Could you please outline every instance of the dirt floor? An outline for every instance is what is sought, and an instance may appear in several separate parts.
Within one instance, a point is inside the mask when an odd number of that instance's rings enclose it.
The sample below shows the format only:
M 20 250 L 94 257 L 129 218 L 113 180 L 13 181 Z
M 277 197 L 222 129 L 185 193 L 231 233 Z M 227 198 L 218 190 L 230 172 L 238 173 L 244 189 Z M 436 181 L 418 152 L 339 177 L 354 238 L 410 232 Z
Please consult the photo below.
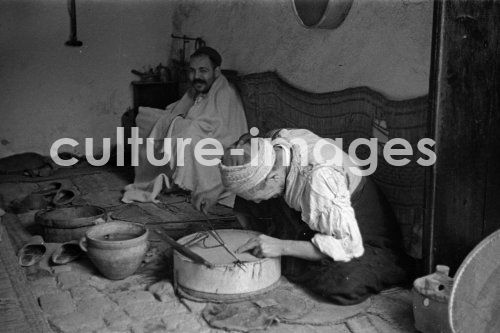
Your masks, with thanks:
M 245 331 L 264 329 L 271 332 L 414 332 L 411 298 L 411 291 L 402 289 L 392 289 L 371 298 L 360 305 L 344 307 L 336 306 L 317 298 L 282 278 L 275 289 L 249 301 L 226 304 L 210 303 L 194 299 L 173 288 L 171 276 L 171 250 L 154 231 L 149 233 L 149 249 L 142 264 L 135 274 L 123 280 L 109 280 L 102 276 L 85 255 L 67 265 L 52 265 L 47 255 L 35 266 L 24 268 L 18 265 L 16 253 L 33 235 L 42 233 L 40 227 L 35 221 L 36 210 L 21 210 L 16 214 L 8 211 L 0 220 L 0 326 L 3 332 L 190 332 Z M 142 223 L 150 230 L 161 228 L 174 238 L 205 229 L 206 218 L 191 207 L 188 196 L 183 194 L 162 194 L 159 203 L 139 203 L 125 204 L 120 201 L 123 187 L 132 181 L 131 169 L 82 166 L 74 169 L 59 169 L 49 178 L 29 178 L 24 176 L 0 175 L 0 202 L 4 208 L 15 200 L 20 200 L 56 180 L 63 183 L 63 187 L 73 190 L 77 195 L 72 204 L 101 206 L 108 212 L 108 219 Z M 215 228 L 237 228 L 231 209 L 219 206 L 208 216 Z M 59 245 L 48 244 L 49 252 Z

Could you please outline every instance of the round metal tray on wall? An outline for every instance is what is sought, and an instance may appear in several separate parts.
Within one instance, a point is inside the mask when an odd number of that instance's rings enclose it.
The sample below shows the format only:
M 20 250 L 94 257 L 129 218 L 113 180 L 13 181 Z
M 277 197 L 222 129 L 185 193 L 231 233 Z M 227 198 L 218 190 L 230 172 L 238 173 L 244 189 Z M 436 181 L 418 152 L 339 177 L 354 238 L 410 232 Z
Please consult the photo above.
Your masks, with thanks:
M 448 312 L 448 316 L 451 328 L 454 333 L 489 333 L 500 332 L 500 229 L 490 235 L 478 244 L 467 256 L 459 268 L 454 278 L 454 282 L 450 297 Z
M 344 21 L 348 14 L 354 0 L 291 0 L 294 11 L 300 24 L 307 28 L 335 29 Z
M 193 251 L 213 264 L 212 269 L 200 263 L 196 263 L 174 250 L 174 277 L 178 290 L 188 298 L 209 301 L 238 301 L 251 298 L 271 290 L 277 285 L 281 275 L 281 258 L 258 258 L 248 253 L 236 254 L 243 264 L 237 266 L 230 254 L 211 236 L 188 247 Z M 217 231 L 224 242 L 233 252 L 251 238 L 259 235 L 259 233 L 245 230 L 222 229 Z M 198 234 L 192 234 L 177 240 L 181 244 L 187 244 Z

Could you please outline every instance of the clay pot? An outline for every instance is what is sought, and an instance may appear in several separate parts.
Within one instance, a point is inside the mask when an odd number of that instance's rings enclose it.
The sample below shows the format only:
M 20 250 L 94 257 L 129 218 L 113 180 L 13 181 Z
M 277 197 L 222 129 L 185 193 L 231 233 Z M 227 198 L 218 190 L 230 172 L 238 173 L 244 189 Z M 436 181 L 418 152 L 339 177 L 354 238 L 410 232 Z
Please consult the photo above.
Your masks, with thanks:
M 80 247 L 85 251 L 92 262 L 105 277 L 115 280 L 123 279 L 133 274 L 139 267 L 143 259 L 148 247 L 148 230 L 142 225 L 134 223 L 119 221 L 114 221 L 92 227 L 87 231 L 85 236 L 80 241 Z
M 80 240 L 85 234 L 88 229 L 92 226 L 106 222 L 106 212 L 102 207 L 90 206 L 76 206 L 59 208 L 42 210 L 35 214 L 35 220 L 43 229 L 43 237 L 46 242 L 51 242 L 60 243 L 69 242 L 73 240 Z

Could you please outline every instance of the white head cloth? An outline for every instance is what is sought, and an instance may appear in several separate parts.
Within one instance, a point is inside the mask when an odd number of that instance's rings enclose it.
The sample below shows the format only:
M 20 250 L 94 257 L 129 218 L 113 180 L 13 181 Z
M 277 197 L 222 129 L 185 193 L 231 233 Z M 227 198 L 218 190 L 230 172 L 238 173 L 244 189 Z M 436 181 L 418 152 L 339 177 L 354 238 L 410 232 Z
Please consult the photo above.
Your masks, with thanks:
M 275 152 L 269 139 L 259 138 L 253 138 L 257 143 L 257 150 L 255 156 L 252 156 L 250 162 L 242 165 L 228 166 L 221 163 L 220 168 L 222 178 L 222 182 L 228 191 L 232 192 L 238 195 L 247 193 L 248 192 L 264 180 L 273 168 L 276 158 Z

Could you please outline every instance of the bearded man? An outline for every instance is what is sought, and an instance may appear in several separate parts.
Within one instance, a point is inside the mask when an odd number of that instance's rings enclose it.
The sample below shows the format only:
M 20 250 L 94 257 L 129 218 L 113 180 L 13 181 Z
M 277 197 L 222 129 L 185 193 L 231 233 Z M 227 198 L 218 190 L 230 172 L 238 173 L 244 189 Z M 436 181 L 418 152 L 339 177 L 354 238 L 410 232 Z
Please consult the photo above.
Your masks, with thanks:
M 336 303 L 345 305 L 360 303 L 368 297 L 386 288 L 406 281 L 408 261 L 402 250 L 398 228 L 389 206 L 371 180 L 363 175 L 352 159 L 331 141 L 327 142 L 310 131 L 301 129 L 275 130 L 270 139 L 252 138 L 255 142 L 253 155 L 250 135 L 243 136 L 227 150 L 220 165 L 223 183 L 227 189 L 237 195 L 234 210 L 237 220 L 246 227 L 263 233 L 241 245 L 237 252 L 251 251 L 257 257 L 273 257 L 282 256 L 283 273 L 287 278 Z M 244 154 L 235 154 L 235 149 Z
M 139 137 L 144 138 L 148 137 L 155 140 L 155 155 L 167 154 L 169 158 L 168 165 L 154 166 L 147 160 L 147 150 L 144 144 L 140 147 L 138 164 L 135 169 L 135 183 L 126 186 L 123 202 L 140 201 L 154 201 L 156 196 L 166 186 L 168 190 L 177 187 L 190 192 L 193 198 L 208 198 L 210 206 L 218 201 L 229 206 L 234 203 L 234 195 L 223 191 L 220 174 L 217 165 L 207 165 L 199 162 L 195 155 L 195 146 L 200 140 L 208 138 L 217 140 L 225 148 L 247 131 L 246 118 L 241 101 L 236 91 L 221 72 L 221 57 L 217 51 L 209 47 L 201 47 L 190 56 L 189 77 L 191 87 L 180 100 L 168 106 L 165 111 L 151 108 L 140 108 L 136 122 L 139 129 Z M 190 140 L 183 148 L 183 155 L 178 155 L 177 139 Z M 171 138 L 171 147 L 166 151 L 163 144 L 165 138 Z

